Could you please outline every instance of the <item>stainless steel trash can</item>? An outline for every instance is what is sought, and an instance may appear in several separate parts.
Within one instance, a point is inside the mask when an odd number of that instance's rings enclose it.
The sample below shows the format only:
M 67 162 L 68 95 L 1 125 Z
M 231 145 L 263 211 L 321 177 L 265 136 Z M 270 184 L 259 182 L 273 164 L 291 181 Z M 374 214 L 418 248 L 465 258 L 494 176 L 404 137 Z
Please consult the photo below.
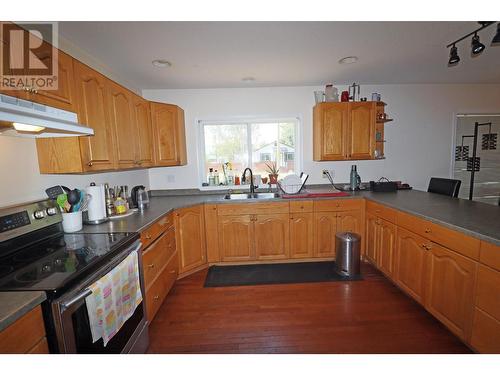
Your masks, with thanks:
M 340 232 L 336 234 L 336 248 L 335 271 L 342 276 L 355 276 L 360 274 L 360 252 L 361 236 L 358 234 L 350 232 Z

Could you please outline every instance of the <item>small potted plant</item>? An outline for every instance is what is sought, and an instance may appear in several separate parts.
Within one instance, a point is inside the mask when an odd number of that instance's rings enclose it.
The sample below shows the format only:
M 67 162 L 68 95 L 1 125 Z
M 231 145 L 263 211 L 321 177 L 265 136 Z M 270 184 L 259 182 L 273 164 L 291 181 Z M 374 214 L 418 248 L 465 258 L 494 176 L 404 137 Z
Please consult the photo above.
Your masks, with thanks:
M 269 180 L 270 184 L 277 184 L 279 171 L 279 168 L 277 168 L 276 162 L 266 162 L 267 171 L 269 172 Z

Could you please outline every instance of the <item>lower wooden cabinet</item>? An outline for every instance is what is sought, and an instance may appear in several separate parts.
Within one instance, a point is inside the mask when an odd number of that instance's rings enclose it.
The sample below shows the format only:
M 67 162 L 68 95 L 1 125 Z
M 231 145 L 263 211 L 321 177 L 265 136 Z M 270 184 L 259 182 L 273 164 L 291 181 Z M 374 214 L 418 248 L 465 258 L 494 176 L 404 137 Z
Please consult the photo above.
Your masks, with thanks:
M 396 243 L 395 278 L 396 283 L 405 291 L 421 304 L 424 304 L 425 280 L 426 252 L 425 246 L 429 245 L 429 241 L 419 235 L 398 227 Z
M 474 316 L 471 339 L 470 342 L 473 348 L 474 348 L 481 353 L 490 354 L 500 354 L 500 321 L 495 319 L 490 315 L 477 308 L 474 310 Z
M 289 259 L 289 214 L 269 214 L 267 215 L 255 215 L 254 224 L 255 246 L 255 254 L 257 260 L 264 260 Z
M 361 210 L 349 210 L 351 211 L 329 212 L 314 212 L 314 228 L 315 237 L 314 256 L 317 257 L 331 257 L 335 256 L 335 251 L 336 233 L 348 231 L 360 234 L 362 236 Z
M 202 204 L 197 206 L 176 210 L 175 215 L 176 244 L 179 254 L 179 273 L 182 274 L 193 270 L 207 263 L 206 256 L 205 229 L 204 216 L 204 212 Z
M 314 243 L 313 218 L 314 220 L 313 213 L 302 213 L 299 212 L 290 214 L 290 257 L 293 259 L 312 258 L 313 256 Z
M 236 215 L 232 216 L 221 216 L 218 218 L 219 248 L 220 257 L 221 261 L 226 261 L 230 262 L 237 261 L 246 261 L 255 259 L 254 232 L 253 218 L 252 215 Z
M 19 354 L 24 353 L 41 354 L 45 354 L 49 352 L 46 339 L 46 334 L 41 307 L 37 306 L 13 323 L 0 332 L 0 354 Z
M 378 225 L 378 252 L 377 263 L 380 269 L 387 275 L 392 276 L 394 273 L 395 246 L 396 242 L 396 226 L 388 221 L 379 218 Z
M 454 333 L 464 340 L 467 338 L 471 328 L 473 308 L 473 295 L 477 264 L 473 261 L 462 256 L 437 244 L 433 243 L 429 245 L 427 257 L 427 269 L 425 282 L 427 286 L 425 300 L 425 307 Z
M 377 253 L 378 245 L 377 247 L 378 241 L 378 220 L 376 216 L 371 214 L 366 214 L 366 250 L 365 254 L 367 259 L 373 264 L 377 265 L 377 259 L 378 255 Z

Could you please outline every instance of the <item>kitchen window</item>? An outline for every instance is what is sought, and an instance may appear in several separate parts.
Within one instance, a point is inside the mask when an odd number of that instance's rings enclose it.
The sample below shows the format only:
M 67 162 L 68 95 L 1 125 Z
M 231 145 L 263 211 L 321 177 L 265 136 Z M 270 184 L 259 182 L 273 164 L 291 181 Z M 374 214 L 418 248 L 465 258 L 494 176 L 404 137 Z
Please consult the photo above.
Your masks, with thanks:
M 251 167 L 254 174 L 263 177 L 268 177 L 267 164 L 276 163 L 281 178 L 289 174 L 300 174 L 300 166 L 296 164 L 299 159 L 296 155 L 299 151 L 297 145 L 298 119 L 275 119 L 264 121 L 235 121 L 231 122 L 225 121 L 216 122 L 200 121 L 201 129 L 200 156 L 201 154 L 200 171 L 201 183 L 208 183 L 209 170 L 217 171 L 219 184 L 231 184 L 231 178 L 224 174 L 223 165 L 229 162 L 232 168 L 230 173 L 240 177 L 246 167 Z

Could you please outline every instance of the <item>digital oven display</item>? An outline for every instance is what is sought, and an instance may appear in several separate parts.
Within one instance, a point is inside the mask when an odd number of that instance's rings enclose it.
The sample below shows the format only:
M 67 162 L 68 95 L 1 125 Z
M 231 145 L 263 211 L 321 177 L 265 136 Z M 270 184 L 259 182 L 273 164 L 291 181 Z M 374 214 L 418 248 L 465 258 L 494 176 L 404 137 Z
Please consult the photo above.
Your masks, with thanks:
M 29 216 L 27 211 L 22 211 L 24 212 L 20 212 L 0 217 L 0 233 L 17 228 L 30 224 Z

